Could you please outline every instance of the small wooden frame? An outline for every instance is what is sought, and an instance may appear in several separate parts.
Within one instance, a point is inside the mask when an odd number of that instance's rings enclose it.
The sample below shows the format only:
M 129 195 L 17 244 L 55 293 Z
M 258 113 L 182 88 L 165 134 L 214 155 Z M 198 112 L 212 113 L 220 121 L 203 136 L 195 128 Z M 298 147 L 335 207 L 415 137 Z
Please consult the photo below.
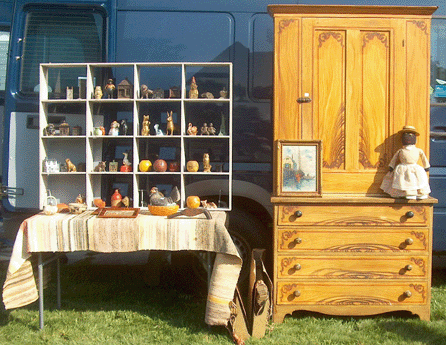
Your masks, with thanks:
M 138 216 L 140 208 L 115 208 L 111 207 L 113 208 L 102 208 L 98 210 L 98 217 L 101 218 L 134 218 Z
M 277 140 L 277 162 L 276 166 L 277 172 L 277 196 L 321 196 L 322 193 L 321 188 L 321 140 Z

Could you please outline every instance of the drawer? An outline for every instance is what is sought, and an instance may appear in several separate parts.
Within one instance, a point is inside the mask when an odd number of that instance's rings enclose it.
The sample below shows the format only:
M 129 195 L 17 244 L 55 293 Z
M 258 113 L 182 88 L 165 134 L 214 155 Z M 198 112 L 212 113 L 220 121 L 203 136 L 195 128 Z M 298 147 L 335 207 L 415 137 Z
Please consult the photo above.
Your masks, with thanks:
M 389 229 L 377 228 L 372 231 L 358 228 L 328 229 L 330 228 L 316 229 L 296 229 L 282 228 L 277 231 L 277 247 L 279 252 L 284 251 L 307 251 L 333 253 L 402 253 L 414 251 L 428 251 L 429 247 L 429 243 L 428 230 L 424 228 L 417 228 L 411 229 L 405 228 Z
M 276 206 L 278 225 L 301 225 L 324 226 L 374 226 L 427 226 L 430 218 L 431 209 L 427 206 L 407 205 L 370 205 L 366 206 L 362 205 L 321 205 L 317 206 L 313 205 L 302 205 L 304 206 L 293 205 L 285 206 Z
M 406 256 L 402 257 L 388 256 L 373 257 L 361 256 L 346 256 L 342 257 L 336 256 L 322 256 L 318 257 L 296 256 L 279 256 L 277 262 L 277 272 L 278 278 L 287 278 L 294 277 L 304 279 L 336 279 L 341 280 L 350 279 L 359 279 L 357 280 L 372 279 L 382 280 L 389 279 L 410 279 L 417 278 L 426 279 L 429 266 L 429 261 L 427 256 Z
M 277 283 L 276 294 L 276 304 L 288 305 L 297 304 L 301 305 L 338 306 L 388 306 L 402 304 L 423 304 L 427 303 L 428 295 L 428 286 L 426 282 L 401 283 L 390 283 L 374 284 L 354 281 L 337 283 L 300 283 L 286 281 Z

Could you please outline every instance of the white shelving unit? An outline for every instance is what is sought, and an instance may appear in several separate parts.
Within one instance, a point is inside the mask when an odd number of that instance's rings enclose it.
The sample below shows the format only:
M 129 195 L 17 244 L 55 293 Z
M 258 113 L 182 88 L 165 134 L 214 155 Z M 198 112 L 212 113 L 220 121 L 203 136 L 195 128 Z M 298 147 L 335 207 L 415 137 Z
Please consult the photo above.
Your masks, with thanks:
M 115 188 L 121 188 L 121 194 L 132 199 L 134 207 L 145 208 L 150 189 L 155 185 L 169 193 L 171 187 L 177 186 L 181 194 L 180 208 L 184 208 L 187 196 L 203 194 L 207 184 L 216 183 L 221 187 L 222 202 L 218 210 L 231 210 L 232 203 L 232 63 L 94 63 L 76 64 L 40 64 L 40 91 L 39 114 L 40 137 L 39 141 L 40 173 L 40 208 L 44 205 L 48 191 L 62 203 L 74 202 L 79 193 L 85 197 L 88 208 L 94 208 L 93 200 L 100 197 L 110 206 L 110 198 Z M 100 99 L 94 99 L 95 86 L 100 85 L 103 91 L 107 78 L 115 78 L 116 89 L 125 75 L 133 86 L 133 97 L 107 99 L 105 95 Z M 178 98 L 169 98 L 169 90 L 163 89 L 166 98 L 140 98 L 140 87 L 144 84 L 151 89 L 157 89 L 157 85 L 151 85 L 151 81 L 161 79 L 164 71 L 181 92 Z M 68 99 L 64 91 L 54 84 L 60 83 L 60 74 L 78 75 L 78 80 L 86 80 L 86 94 L 75 90 L 73 99 Z M 154 172 L 140 172 L 138 166 L 141 160 L 148 159 L 153 163 L 156 158 L 164 159 L 167 163 L 176 162 L 179 166 L 178 171 Z M 56 160 L 62 167 L 68 157 L 77 167 L 84 166 L 76 172 L 45 172 L 44 160 Z M 109 162 L 115 160 L 121 164 L 124 150 L 128 152 L 132 163 L 132 172 L 109 172 Z M 63 120 L 70 125 L 70 135 L 46 135 L 45 128 L 51 123 L 59 123 Z M 124 118 L 128 122 L 129 134 L 116 136 L 108 135 L 110 124 L 113 120 L 120 121 Z M 189 90 L 192 75 L 196 78 L 200 95 L 210 91 L 215 98 L 189 99 Z M 174 112 L 175 135 L 166 135 L 166 119 L 168 110 Z M 214 123 L 218 135 L 200 135 L 200 128 L 205 123 Z M 150 136 L 140 135 L 143 115 L 150 115 Z M 211 172 L 203 172 L 202 163 L 204 153 L 209 153 L 212 167 Z M 187 172 L 186 165 L 190 159 L 200 162 L 199 172 Z M 198 128 L 198 134 L 194 136 L 186 134 L 189 122 Z M 94 128 L 104 126 L 107 135 L 94 136 Z M 106 171 L 95 171 L 95 166 L 101 161 L 106 161 Z M 165 135 L 155 135 L 154 124 L 159 125 Z M 81 126 L 81 135 L 72 135 L 73 126 Z M 219 87 L 227 89 L 228 97 L 220 98 Z M 225 132 L 219 133 L 223 127 Z

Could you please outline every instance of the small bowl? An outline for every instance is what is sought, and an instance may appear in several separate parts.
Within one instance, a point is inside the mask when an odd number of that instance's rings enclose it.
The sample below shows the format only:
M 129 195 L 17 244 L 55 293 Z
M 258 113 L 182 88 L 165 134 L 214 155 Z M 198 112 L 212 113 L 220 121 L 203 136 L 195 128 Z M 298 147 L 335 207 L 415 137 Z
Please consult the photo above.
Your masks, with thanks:
M 148 208 L 150 212 L 152 215 L 167 216 L 173 214 L 177 212 L 179 208 L 179 205 L 177 204 L 173 204 L 175 205 L 160 206 L 148 205 Z

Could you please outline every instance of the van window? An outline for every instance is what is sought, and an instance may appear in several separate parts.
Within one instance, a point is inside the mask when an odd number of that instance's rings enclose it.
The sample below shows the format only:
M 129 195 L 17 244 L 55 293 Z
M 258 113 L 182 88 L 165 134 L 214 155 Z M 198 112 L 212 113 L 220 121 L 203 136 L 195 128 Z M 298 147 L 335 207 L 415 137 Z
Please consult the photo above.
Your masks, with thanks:
M 431 26 L 431 91 L 430 89 L 432 103 L 446 103 L 446 18 L 433 18 Z
M 88 11 L 76 11 L 56 9 L 52 11 L 29 11 L 26 16 L 21 64 L 20 82 L 19 90 L 22 94 L 31 95 L 38 92 L 39 68 L 39 63 L 72 63 L 99 62 L 103 61 L 105 33 L 104 19 L 101 14 Z M 57 87 L 63 89 L 69 86 L 78 86 L 78 75 L 69 69 L 63 69 L 60 74 L 51 76 L 48 85 L 54 89 L 57 80 Z
M 9 30 L 7 30 L 0 28 L 0 91 L 5 91 L 6 73 L 8 54 L 9 40 L 10 34 Z

